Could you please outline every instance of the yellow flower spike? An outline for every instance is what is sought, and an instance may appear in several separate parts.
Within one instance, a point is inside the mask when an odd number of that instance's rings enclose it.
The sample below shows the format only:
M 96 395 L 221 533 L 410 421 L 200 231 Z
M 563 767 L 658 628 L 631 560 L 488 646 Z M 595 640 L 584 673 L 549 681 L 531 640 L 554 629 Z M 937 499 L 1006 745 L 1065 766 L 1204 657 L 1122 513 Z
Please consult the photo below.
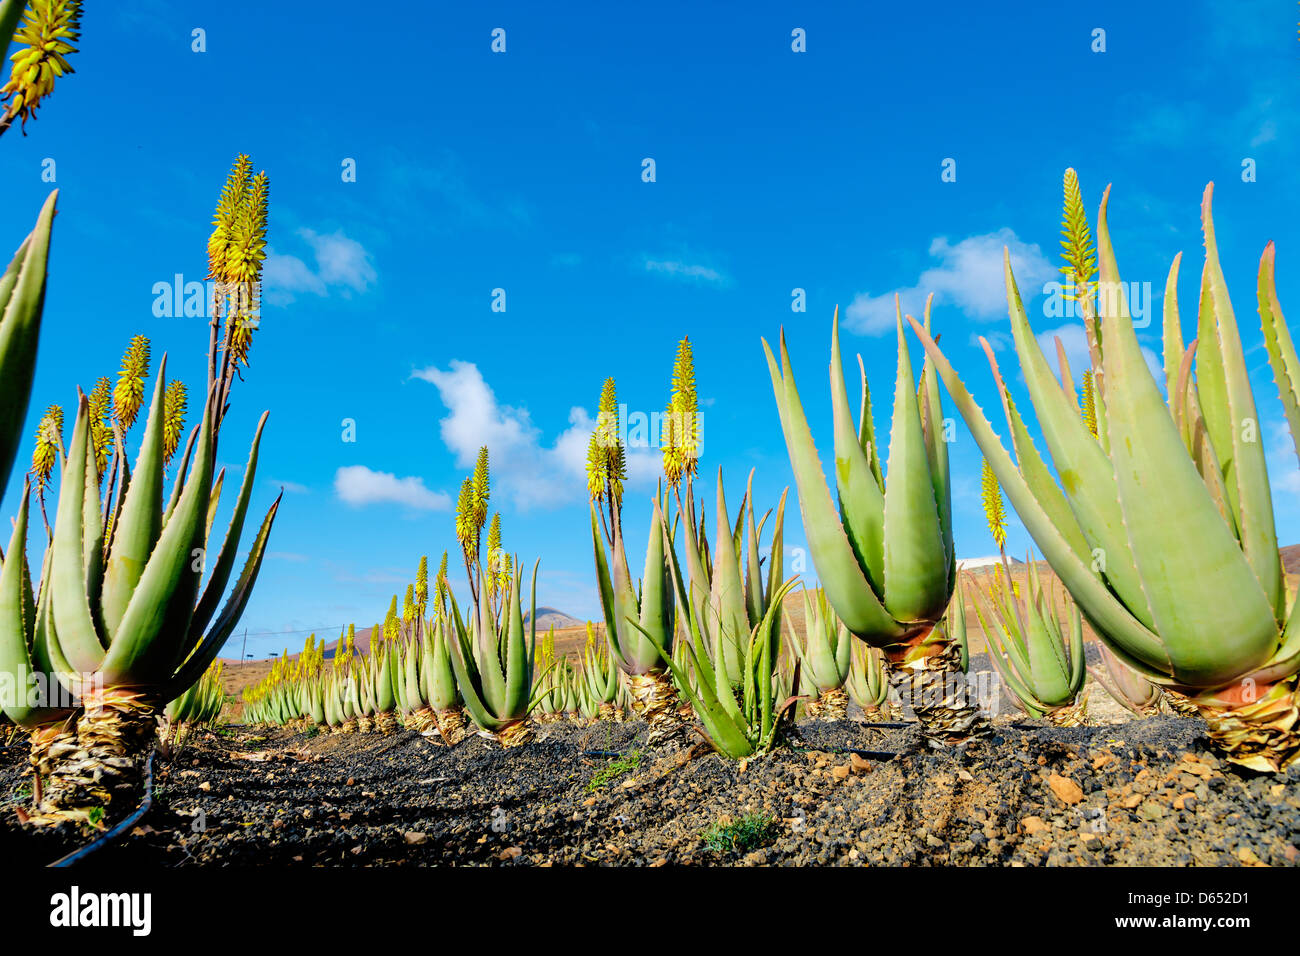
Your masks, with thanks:
M 22 22 L 13 39 L 28 45 L 9 56 L 13 64 L 9 81 L 0 90 L 0 96 L 7 104 L 4 119 L 0 123 L 0 129 L 6 128 L 13 117 L 21 117 L 23 131 L 28 118 L 33 119 L 42 99 L 52 95 L 56 78 L 75 72 L 66 59 L 67 55 L 79 51 L 72 44 L 79 40 L 81 9 L 81 0 L 28 0 Z
M 423 615 L 424 609 L 427 605 L 429 593 L 427 555 L 421 557 L 417 569 L 414 595 L 420 614 Z
M 1064 175 L 1064 209 L 1061 235 L 1062 257 L 1067 264 L 1060 269 L 1067 281 L 1066 297 L 1091 304 L 1095 291 L 1094 277 L 1097 271 L 1096 249 L 1093 245 L 1075 169 L 1068 168 Z
M 1082 413 L 1084 421 L 1093 436 L 1099 437 L 1096 409 L 1096 400 L 1095 381 L 1092 369 L 1087 369 L 1082 374 Z
M 477 555 L 477 537 L 474 522 L 474 496 L 473 479 L 467 476 L 462 483 L 458 497 L 455 515 L 455 533 L 467 560 L 472 563 Z
M 134 423 L 143 401 L 144 391 L 144 379 L 148 377 L 150 360 L 150 341 L 146 336 L 138 335 L 133 337 L 123 357 L 116 384 L 113 391 L 113 414 L 124 432 L 128 431 Z
M 490 483 L 488 453 L 488 448 L 484 445 L 479 451 L 473 476 L 472 491 L 472 515 L 475 533 L 480 532 L 487 520 L 487 508 L 490 497 Z
M 38 426 L 32 461 L 32 474 L 36 481 L 38 489 L 42 491 L 47 487 L 54 467 L 57 463 L 60 450 L 63 448 L 62 432 L 63 422 L 63 410 L 56 403 L 48 407 Z
M 88 405 L 90 417 L 90 438 L 95 460 L 97 475 L 102 479 L 108 464 L 108 458 L 114 442 L 114 438 L 111 425 L 112 405 L 112 383 L 109 377 L 103 376 L 98 379 L 88 399 Z
M 672 379 L 672 392 L 665 414 L 661 439 L 665 475 L 671 486 L 677 486 L 683 476 L 692 477 L 697 473 L 699 450 L 698 402 L 694 377 L 693 355 L 688 336 L 679 343 Z
M 163 446 L 164 464 L 169 463 L 179 448 L 180 437 L 183 433 L 187 406 L 187 392 L 185 384 L 178 379 L 171 382 L 167 385 L 164 397 Z
M 1006 517 L 1002 493 L 996 477 L 987 460 L 983 460 L 981 472 L 981 497 L 988 527 L 1000 552 L 1004 549 L 1006 538 Z

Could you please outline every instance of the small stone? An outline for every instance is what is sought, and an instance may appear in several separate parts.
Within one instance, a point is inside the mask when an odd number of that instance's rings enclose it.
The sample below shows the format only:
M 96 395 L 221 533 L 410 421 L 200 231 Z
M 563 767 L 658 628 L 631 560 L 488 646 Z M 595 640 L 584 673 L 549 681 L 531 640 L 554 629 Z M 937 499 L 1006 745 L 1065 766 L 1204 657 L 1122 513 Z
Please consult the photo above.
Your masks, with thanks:
M 1257 856 L 1249 846 L 1240 846 L 1237 851 L 1237 858 L 1244 864 L 1251 866 L 1258 866 L 1263 865 Z
M 1073 805 L 1079 803 L 1083 797 L 1082 791 L 1078 784 L 1069 778 L 1053 773 L 1048 779 L 1048 785 L 1055 795 L 1063 802 L 1068 805 Z
M 211 790 L 211 784 L 207 781 L 203 781 L 198 785 L 198 789 L 202 791 L 206 792 Z
M 504 862 L 518 858 L 522 853 L 522 848 L 515 846 L 504 849 L 497 857 L 498 860 Z
M 355 778 L 349 777 L 346 782 L 346 786 L 351 786 L 355 785 Z
M 1020 828 L 1029 836 L 1050 828 L 1040 817 L 1033 815 L 1024 817 L 1020 822 Z
M 1141 794 L 1134 793 L 1124 798 L 1121 802 L 1121 807 L 1128 809 L 1133 809 L 1140 805 L 1144 799 Z
M 850 765 L 855 773 L 868 773 L 872 771 L 872 765 L 867 759 L 855 753 L 850 756 Z
M 843 765 L 838 765 L 831 769 L 831 773 L 834 779 L 841 781 L 845 780 L 849 775 L 851 771 L 850 765 L 847 764 Z
M 1145 802 L 1138 811 L 1138 815 L 1149 822 L 1154 822 L 1163 818 L 1165 811 L 1160 805 L 1154 802 Z
M 410 845 L 419 845 L 425 843 L 429 837 L 426 833 L 418 831 L 405 831 L 404 836 L 405 842 Z

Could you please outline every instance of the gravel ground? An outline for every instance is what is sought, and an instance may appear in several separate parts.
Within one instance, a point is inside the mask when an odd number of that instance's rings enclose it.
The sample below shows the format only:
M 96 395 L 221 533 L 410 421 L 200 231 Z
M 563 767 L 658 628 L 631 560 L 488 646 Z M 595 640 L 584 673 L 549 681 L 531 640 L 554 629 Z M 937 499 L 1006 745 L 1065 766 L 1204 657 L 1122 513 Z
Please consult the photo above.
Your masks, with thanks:
M 928 753 L 913 727 L 885 730 L 847 721 L 800 724 L 801 745 L 736 764 L 699 746 L 664 758 L 619 759 L 606 754 L 637 750 L 642 724 L 541 725 L 537 741 L 509 752 L 477 736 L 450 750 L 404 729 L 390 736 L 309 734 L 236 728 L 199 735 L 182 753 L 156 765 L 156 805 L 126 839 L 92 857 L 98 865 L 177 865 L 712 865 L 1289 865 L 1296 862 L 1300 833 L 1299 766 L 1283 777 L 1259 776 L 1233 768 L 1208 753 L 1200 720 L 1164 717 L 1066 730 L 998 721 L 996 737 L 958 752 Z M 12 808 L 27 800 L 21 788 L 22 746 L 0 753 L 0 853 L 11 862 L 47 863 L 90 838 L 83 832 L 33 834 L 18 826 Z M 898 752 L 892 759 L 863 759 L 845 748 Z

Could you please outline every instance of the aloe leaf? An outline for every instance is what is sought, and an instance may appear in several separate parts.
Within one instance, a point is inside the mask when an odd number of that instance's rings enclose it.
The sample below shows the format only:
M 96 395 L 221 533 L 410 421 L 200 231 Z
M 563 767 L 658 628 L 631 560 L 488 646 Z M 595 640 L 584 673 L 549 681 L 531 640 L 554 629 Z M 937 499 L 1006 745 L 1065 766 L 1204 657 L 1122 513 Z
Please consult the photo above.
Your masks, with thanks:
M 258 422 L 233 513 L 222 546 L 212 567 L 212 572 L 194 611 L 190 624 L 191 641 L 196 640 L 207 626 L 219 603 L 234 565 L 255 481 L 262 433 L 270 412 L 264 412 Z M 215 507 L 210 504 L 205 521 L 204 543 L 210 543 Z M 224 474 L 224 468 L 216 480 L 211 502 L 217 501 Z
M 1075 414 L 1081 414 L 1082 410 L 1075 390 L 1074 379 L 1064 344 L 1059 336 L 1054 336 L 1054 344 L 1056 349 L 1058 365 L 1060 372 L 1061 389 L 1070 403 L 1071 407 Z
M 1264 445 L 1263 426 L 1256 407 L 1233 309 L 1219 259 L 1211 210 L 1213 183 L 1205 189 L 1202 210 L 1208 276 L 1216 322 L 1231 429 L 1233 469 L 1239 506 L 1241 545 L 1273 608 L 1284 606 L 1285 587 L 1279 555 Z
M 834 435 L 835 473 L 839 503 L 844 529 L 858 562 L 875 593 L 884 594 L 884 497 L 859 433 L 855 429 L 849 406 L 838 334 L 838 309 L 832 327 L 830 372 Z M 863 414 L 869 418 L 869 408 L 864 407 Z M 870 401 L 866 396 L 864 377 L 864 403 Z
M 734 682 L 739 681 L 746 656 L 743 646 L 743 640 L 750 630 L 746 613 L 739 565 L 733 538 L 726 535 L 729 524 L 721 468 L 717 479 L 716 502 L 717 539 L 715 544 L 713 576 L 709 607 L 718 625 L 717 633 L 724 657 L 720 660 L 715 657 L 715 665 L 725 670 L 728 678 Z
M 7 51 L 13 35 L 17 29 L 23 12 L 26 7 L 26 0 L 0 0 L 0 62 L 8 62 Z
M 210 546 L 211 534 L 219 508 L 226 470 L 223 466 L 218 472 L 213 482 L 212 489 L 209 499 L 204 537 L 205 548 Z M 266 413 L 264 413 L 263 420 L 264 422 Z
M 105 647 L 108 637 L 101 611 L 101 598 L 104 575 L 104 532 L 99 509 L 96 505 L 99 493 L 99 478 L 96 468 L 94 456 L 89 450 L 86 457 L 85 494 L 83 512 L 83 573 L 87 588 L 87 595 L 97 635 L 101 640 L 101 647 Z
M 108 686 L 146 684 L 165 680 L 171 673 L 177 660 L 186 654 L 189 631 L 202 570 L 202 531 L 212 475 L 213 440 L 211 412 L 205 412 L 194 467 L 174 513 L 164 529 L 138 581 L 102 667 L 103 679 Z
M 86 398 L 80 392 L 78 414 L 64 471 L 54 529 L 52 572 L 52 609 L 61 653 L 75 672 L 93 673 L 104 659 L 104 650 L 93 620 L 86 583 L 83 538 L 89 416 Z
M 898 356 L 893 418 L 886 478 L 884 540 L 884 605 L 895 620 L 903 622 L 934 621 L 941 616 L 949 597 L 948 565 L 929 466 L 929 456 L 922 431 L 914 380 L 900 312 L 897 318 Z
M 1230 502 L 1235 524 L 1239 516 L 1235 497 L 1235 482 L 1231 474 L 1234 463 L 1232 456 L 1232 430 L 1224 369 L 1210 278 L 1210 267 L 1207 259 L 1202 271 L 1198 319 L 1195 385 L 1201 412 L 1212 444 L 1223 469 L 1223 477 L 1232 497 Z
M 619 638 L 614 593 L 614 586 L 611 578 L 594 502 L 589 502 L 593 545 L 599 598 L 606 627 L 607 638 L 621 668 L 632 674 L 635 666 L 631 658 L 625 654 Z
M 1119 504 L 1114 467 L 1056 382 L 1030 327 L 1011 269 L 1009 251 L 1004 249 L 1004 272 L 1012 328 L 1020 363 L 1039 424 L 1073 514 L 1091 549 L 1100 548 L 1105 558 L 1104 576 L 1128 608 L 1147 628 L 1153 625 L 1133 562 Z
M 1180 434 L 1147 367 L 1121 293 L 1102 312 L 1105 367 L 1110 397 L 1111 453 L 1133 556 L 1156 626 L 1170 654 L 1173 678 L 1197 687 L 1230 681 L 1266 661 L 1276 646 L 1277 630 L 1271 605 L 1251 567 L 1217 511 L 1193 463 L 1185 453 Z M 1106 220 L 1107 190 L 1097 219 L 1101 282 L 1119 288 L 1119 276 Z
M 145 430 L 135 467 L 117 518 L 105 573 L 101 602 L 104 621 L 110 640 L 116 635 L 135 588 L 154 549 L 162 529 L 163 439 L 164 396 L 166 388 L 166 354 L 158 369 Z
M 657 639 L 650 643 L 635 632 L 629 632 L 629 643 L 633 644 L 633 655 L 638 674 L 662 669 L 658 647 L 671 649 L 674 629 L 674 601 L 671 586 L 667 579 L 665 557 L 665 541 L 667 534 L 656 495 L 656 506 L 651 518 L 641 590 L 639 619 L 642 626 L 637 631 L 647 631 Z
M 1108 635 L 1122 652 L 1145 663 L 1148 668 L 1169 667 L 1169 658 L 1159 638 L 1141 624 L 1101 581 L 1069 544 L 1040 503 L 1002 445 L 985 416 L 933 339 L 913 319 L 912 326 L 935 363 L 935 367 L 984 456 L 988 460 L 1009 500 L 1046 559 L 1098 630 Z
M 1167 402 L 1176 421 L 1180 414 L 1178 385 L 1182 360 L 1185 351 L 1177 300 L 1177 284 L 1181 260 L 1181 251 L 1175 254 L 1166 281 L 1163 304 L 1162 342 Z
M 513 575 L 507 617 L 508 624 L 506 654 L 506 681 L 503 716 L 515 716 L 526 712 L 531 692 L 530 657 L 521 607 L 521 570 L 516 559 L 516 569 Z
M 194 425 L 191 429 L 174 478 L 172 490 L 164 514 L 164 526 L 174 510 L 184 486 L 191 460 L 193 448 L 200 429 L 200 425 Z
M 1297 455 L 1300 456 L 1300 360 L 1289 329 L 1283 316 L 1276 289 L 1274 244 L 1270 242 L 1264 250 L 1259 268 L 1257 293 L 1266 349 Z
M 901 635 L 903 630 L 884 608 L 858 563 L 830 497 L 816 450 L 799 398 L 782 332 L 781 346 L 782 364 L 780 370 L 766 340 L 763 345 L 799 494 L 800 505 L 809 550 L 820 580 L 831 604 L 852 633 L 871 643 L 887 643 Z
M 1093 561 L 1091 549 L 1065 496 L 1057 484 L 1049 468 L 1038 451 L 1007 388 L 991 346 L 982 336 L 979 341 L 986 353 L 1010 431 L 1011 444 L 1017 466 L 1023 479 L 1039 505 L 1051 519 L 1052 523 L 1081 561 Z
M 927 354 L 924 358 L 918 396 L 929 457 L 930 470 L 945 551 L 948 558 L 948 573 L 950 580 L 955 577 L 955 555 L 951 508 L 951 485 L 948 446 L 945 436 L 945 422 L 939 385 L 932 364 Z M 933 293 L 927 296 L 923 318 L 923 326 L 929 330 Z
M 6 558 L 0 566 L 0 673 L 8 678 L 0 687 L 0 708 L 9 719 L 22 726 L 31 726 L 35 709 L 27 697 L 35 687 L 35 673 L 29 647 L 30 636 L 35 622 L 29 615 L 30 591 L 26 593 L 25 556 L 30 492 L 29 485 L 25 485 L 6 554 Z
M 0 391 L 0 498 L 2 498 L 20 441 L 30 396 L 35 367 L 43 309 L 51 233 L 58 191 L 54 190 L 45 201 L 32 232 L 22 243 L 0 282 L 0 382 L 4 383 Z M 5 8 L 0 13 L 4 18 L 12 15 L 11 8 Z M 7 43 L 11 33 L 4 33 L 3 42 Z M 20 11 L 25 4 L 16 3 Z

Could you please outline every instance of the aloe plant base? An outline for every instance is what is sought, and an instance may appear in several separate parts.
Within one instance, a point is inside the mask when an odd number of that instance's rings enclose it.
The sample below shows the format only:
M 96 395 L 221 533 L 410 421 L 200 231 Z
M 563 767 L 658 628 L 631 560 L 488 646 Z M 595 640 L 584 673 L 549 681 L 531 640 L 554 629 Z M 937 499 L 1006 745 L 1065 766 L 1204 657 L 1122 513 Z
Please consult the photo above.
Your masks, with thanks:
M 465 717 L 462 711 L 457 708 L 434 712 L 433 717 L 443 744 L 449 747 L 454 746 L 462 741 L 467 734 Z
M 31 819 L 38 824 L 54 824 L 69 820 L 88 820 L 91 809 L 133 803 L 139 796 L 142 784 L 144 762 L 157 729 L 155 707 L 133 691 L 117 688 L 106 688 L 83 696 L 84 709 L 77 721 L 75 735 L 58 735 L 47 750 L 50 763 L 49 779 L 38 814 Z
M 951 640 L 930 641 L 902 648 L 885 648 L 890 664 L 888 673 L 892 694 L 911 706 L 920 725 L 921 733 L 932 747 L 939 748 L 957 745 L 990 734 L 990 728 L 973 697 L 973 686 L 967 682 L 961 663 L 961 648 L 958 642 Z
M 1259 772 L 1280 773 L 1300 758 L 1300 706 L 1297 701 L 1297 677 L 1274 685 L 1257 698 L 1245 703 L 1230 702 L 1211 694 L 1193 699 L 1200 715 L 1205 719 L 1210 739 L 1230 762 Z
M 847 719 L 849 699 L 848 694 L 841 688 L 836 688 L 824 692 L 816 699 L 809 702 L 806 708 L 808 717 L 826 721 L 834 721 Z
M 1047 712 L 1043 717 L 1047 722 L 1057 727 L 1073 727 L 1086 726 L 1089 722 L 1087 710 L 1087 693 L 1079 695 L 1075 701 Z
M 629 683 L 633 712 L 647 723 L 649 730 L 646 742 L 647 747 L 659 749 L 672 747 L 685 743 L 690 726 L 681 718 L 677 692 L 667 674 L 652 672 L 644 674 L 630 676 Z

